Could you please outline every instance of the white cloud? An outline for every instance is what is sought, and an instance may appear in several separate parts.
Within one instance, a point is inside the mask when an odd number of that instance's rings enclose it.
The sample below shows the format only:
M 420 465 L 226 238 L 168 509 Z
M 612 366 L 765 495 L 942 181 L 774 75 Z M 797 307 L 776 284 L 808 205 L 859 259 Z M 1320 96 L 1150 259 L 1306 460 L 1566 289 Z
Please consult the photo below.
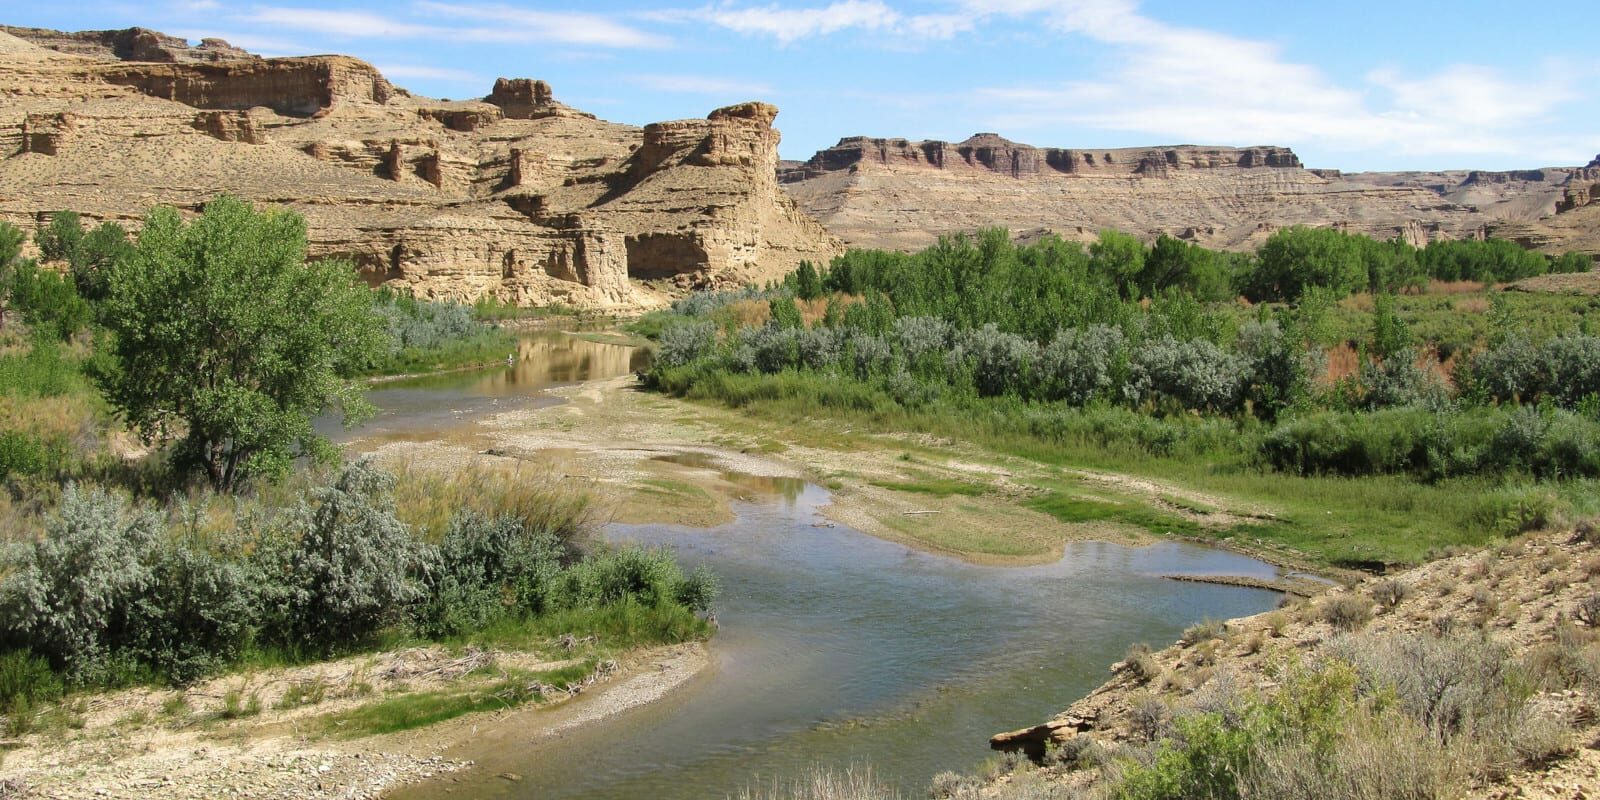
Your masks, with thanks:
M 755 82 L 749 82 L 705 76 L 673 74 L 648 74 L 632 76 L 632 81 L 646 88 L 663 92 L 690 94 L 727 96 L 737 95 L 747 97 L 769 96 L 774 93 L 771 85 Z
M 1023 88 L 1005 87 L 980 90 L 990 109 L 990 124 L 1011 129 L 1032 129 L 1067 124 L 1151 136 L 1166 141 L 1242 144 L 1317 144 L 1331 149 L 1374 150 L 1412 154 L 1489 153 L 1518 154 L 1528 151 L 1535 122 L 1573 94 L 1561 79 L 1516 80 L 1485 67 L 1455 66 L 1422 77 L 1405 77 L 1391 70 L 1373 71 L 1360 86 L 1341 85 L 1316 67 L 1291 60 L 1274 44 L 1209 31 L 1169 25 L 1141 14 L 1132 0 L 1000 0 L 970 5 L 971 12 L 1040 18 L 1049 29 L 1103 45 L 1112 54 L 1107 70 L 1091 78 Z
M 275 56 L 304 55 L 312 52 L 312 48 L 287 40 L 261 36 L 251 33 L 222 31 L 210 29 L 177 29 L 169 31 L 172 35 L 182 37 L 192 42 L 197 42 L 205 38 L 220 38 L 232 45 L 262 56 Z
M 488 83 L 485 79 L 468 71 L 448 68 L 409 64 L 382 64 L 377 67 L 386 77 L 393 79 L 416 79 L 478 84 Z
M 673 16 L 696 18 L 742 34 L 770 36 L 785 44 L 806 38 L 849 30 L 861 30 L 936 39 L 947 39 L 972 27 L 969 17 L 947 14 L 905 15 L 878 0 L 838 0 L 826 6 L 803 8 L 784 8 L 777 5 L 740 7 L 727 3 Z
M 622 24 L 602 15 L 580 12 L 554 12 L 519 9 L 495 4 L 445 3 L 423 0 L 410 5 L 411 15 L 383 15 L 358 10 L 260 6 L 239 19 L 256 24 L 304 30 L 346 38 L 414 39 L 424 38 L 455 42 L 538 43 L 616 48 L 662 47 L 670 43 L 666 38 Z M 460 25 L 458 20 L 476 24 Z M 443 17 L 450 22 L 434 21 Z

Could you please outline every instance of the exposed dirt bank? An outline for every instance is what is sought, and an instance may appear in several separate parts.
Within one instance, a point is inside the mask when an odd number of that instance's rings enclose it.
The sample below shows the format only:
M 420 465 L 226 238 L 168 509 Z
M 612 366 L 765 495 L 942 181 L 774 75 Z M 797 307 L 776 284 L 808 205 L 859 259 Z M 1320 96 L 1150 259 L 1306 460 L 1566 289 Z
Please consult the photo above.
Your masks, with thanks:
M 513 710 L 469 715 L 418 730 L 348 739 L 342 729 L 346 713 L 385 699 L 427 692 L 470 690 L 505 670 L 537 671 L 568 667 L 570 660 L 551 661 L 531 653 L 471 650 L 453 653 L 439 647 L 411 648 L 292 668 L 263 670 L 215 679 L 181 690 L 132 689 L 69 701 L 40 731 L 9 741 L 0 773 L 12 786 L 6 797 L 76 798 L 377 798 L 400 786 L 464 769 L 472 763 L 455 752 L 482 730 L 511 725 L 522 735 L 539 735 L 593 722 L 663 696 L 706 665 L 704 645 L 686 644 L 630 653 L 603 679 L 579 691 Z
M 555 389 L 566 404 L 508 412 L 479 420 L 473 435 L 426 442 L 366 443 L 382 460 L 457 469 L 481 461 L 515 460 L 594 487 L 614 521 L 714 526 L 733 520 L 731 502 L 798 489 L 793 479 L 802 478 L 827 487 L 833 496 L 817 524 L 841 523 L 879 537 L 981 563 L 1024 565 L 1055 560 L 1069 541 L 1090 539 L 1142 544 L 1155 538 L 1143 528 L 1111 521 L 1068 523 L 1028 507 L 1026 501 L 1052 491 L 1170 508 L 1204 528 L 1226 529 L 1244 519 L 1270 517 L 1274 510 L 1193 493 L 1182 487 L 1119 475 L 1062 469 L 989 453 L 965 443 L 923 435 L 862 433 L 806 419 L 780 425 L 751 419 L 732 410 L 665 397 L 639 390 L 633 377 L 627 376 Z M 1280 564 L 1300 566 L 1290 554 L 1263 552 L 1240 541 L 1222 545 Z

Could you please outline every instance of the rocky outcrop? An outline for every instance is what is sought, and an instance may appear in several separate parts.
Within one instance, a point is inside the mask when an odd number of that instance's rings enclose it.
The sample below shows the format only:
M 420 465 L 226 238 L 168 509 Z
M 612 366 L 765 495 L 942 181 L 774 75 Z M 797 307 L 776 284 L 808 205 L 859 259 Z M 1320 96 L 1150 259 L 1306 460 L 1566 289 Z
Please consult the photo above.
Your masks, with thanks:
M 799 205 L 852 245 L 914 250 L 932 243 L 938 235 L 1000 225 L 1027 239 L 1049 233 L 1084 241 L 1106 228 L 1117 228 L 1149 238 L 1165 233 L 1217 248 L 1251 249 L 1278 228 L 1293 225 L 1333 226 L 1382 238 L 1402 237 L 1419 245 L 1436 238 L 1480 237 L 1494 225 L 1538 219 L 1553 214 L 1579 168 L 1553 168 L 1505 172 L 1373 173 L 1348 174 L 1335 169 L 1306 169 L 1294 152 L 1282 147 L 1209 147 L 1189 145 L 1110 149 L 1041 148 L 1013 142 L 993 133 L 980 133 L 960 143 L 859 137 L 846 138 L 804 162 L 779 165 L 779 180 Z
M 191 46 L 187 40 L 139 27 L 117 30 L 88 31 L 69 33 L 45 29 L 0 26 L 0 31 L 34 45 L 63 53 L 100 59 L 145 62 L 208 62 L 253 59 L 257 57 L 220 39 L 204 38 L 198 46 Z
M 845 139 L 796 168 L 784 171 L 779 178 L 786 182 L 797 182 L 832 171 L 847 169 L 859 164 L 926 166 L 938 169 L 977 169 L 1017 178 L 1046 174 L 1124 176 L 1164 174 L 1173 170 L 1233 167 L 1301 167 L 1298 157 L 1287 148 L 1271 147 L 1242 148 L 1178 146 L 1174 147 L 1091 150 L 1040 148 L 1013 142 L 993 133 L 979 133 L 960 143 L 855 137 Z
M 26 39 L 0 33 L 0 183 L 0 217 L 30 228 L 57 209 L 133 224 L 158 202 L 191 211 L 223 191 L 257 202 L 288 205 L 307 218 L 312 255 L 348 257 L 372 283 L 406 288 L 424 296 L 472 300 L 489 294 L 511 303 L 636 308 L 660 304 L 675 291 L 776 279 L 802 260 L 827 261 L 841 246 L 777 187 L 776 108 L 752 102 L 715 111 L 703 119 L 659 123 L 642 129 L 606 122 L 560 103 L 544 81 L 502 78 L 485 100 L 449 102 L 411 96 L 364 62 L 344 57 L 204 59 L 184 53 L 181 40 L 155 35 L 172 56 L 155 63 L 128 59 L 150 52 L 117 43 L 151 40 L 143 34 L 34 32 Z

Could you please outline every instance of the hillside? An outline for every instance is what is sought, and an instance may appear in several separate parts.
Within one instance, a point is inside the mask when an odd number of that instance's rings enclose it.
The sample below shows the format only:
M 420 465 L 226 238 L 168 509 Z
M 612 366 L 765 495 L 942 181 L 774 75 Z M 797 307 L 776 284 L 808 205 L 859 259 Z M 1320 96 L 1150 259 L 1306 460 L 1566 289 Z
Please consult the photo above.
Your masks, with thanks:
M 1050 232 L 1085 241 L 1105 227 L 1126 230 L 1152 239 L 1161 232 L 1214 248 L 1251 249 L 1278 228 L 1294 225 L 1333 226 L 1382 238 L 1401 236 L 1417 246 L 1433 239 L 1513 234 L 1550 253 L 1575 248 L 1600 255 L 1592 224 L 1544 225 L 1536 222 L 1553 214 L 1567 195 L 1600 179 L 1600 168 L 1551 168 L 1511 172 L 1366 173 L 1346 175 L 1337 170 L 1307 169 L 1288 148 L 1176 146 L 1098 150 L 1038 148 L 984 132 L 959 143 L 849 137 L 802 163 L 787 162 L 780 167 L 780 180 L 800 206 L 853 246 L 913 249 L 931 244 L 938 235 L 1000 224 L 1022 235 Z M 1531 225 L 1541 235 L 1520 235 Z
M 548 83 L 502 78 L 483 100 L 447 101 L 415 96 L 389 82 L 373 66 L 349 57 L 259 58 L 214 39 L 197 45 L 142 29 L 80 33 L 0 28 L 0 166 L 0 218 L 32 229 L 57 210 L 74 210 L 94 219 L 134 223 L 154 204 L 193 209 L 220 193 L 291 207 L 307 218 L 313 255 L 351 257 L 371 282 L 408 288 L 423 296 L 472 300 L 487 294 L 512 303 L 631 308 L 659 305 L 666 293 L 774 278 L 804 259 L 825 259 L 837 251 L 837 243 L 776 188 L 777 108 L 753 102 L 714 111 L 706 118 L 634 127 L 606 122 L 557 102 Z

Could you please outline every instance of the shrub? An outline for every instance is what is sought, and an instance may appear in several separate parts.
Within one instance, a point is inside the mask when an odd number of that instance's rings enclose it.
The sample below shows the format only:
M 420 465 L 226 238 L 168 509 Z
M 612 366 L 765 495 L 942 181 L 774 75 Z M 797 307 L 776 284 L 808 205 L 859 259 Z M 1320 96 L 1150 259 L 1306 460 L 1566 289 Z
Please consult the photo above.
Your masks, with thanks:
M 1125 397 L 1135 403 L 1170 399 L 1186 409 L 1224 411 L 1236 410 L 1241 400 L 1246 368 L 1242 359 L 1205 340 L 1181 341 L 1168 337 L 1134 350 L 1131 357 L 1129 382 L 1124 388 Z
M 563 543 L 551 532 L 527 530 L 521 521 L 508 517 L 489 517 L 469 509 L 455 515 L 441 543 L 436 568 L 429 575 L 430 591 L 428 604 L 422 611 L 422 630 L 435 636 L 477 631 L 514 610 L 537 614 L 543 610 L 561 569 L 561 560 L 566 553 Z
M 1371 596 L 1379 605 L 1386 609 L 1393 609 L 1409 595 L 1410 587 L 1397 579 L 1387 579 L 1374 584 L 1371 590 Z
M 30 705 L 34 705 L 55 700 L 64 694 L 65 688 L 60 678 L 52 668 L 48 660 L 26 650 L 11 650 L 0 653 L 0 709 L 12 708 L 16 700 L 22 699 Z
M 30 263 L 23 263 L 12 271 L 6 288 L 10 295 L 10 305 L 32 325 L 60 339 L 67 339 L 90 324 L 93 318 L 92 310 L 68 278 Z
M 1119 329 L 1104 325 L 1093 325 L 1083 329 L 1065 329 L 1057 332 L 1051 343 L 1042 350 L 1038 363 L 1040 392 L 1045 399 L 1062 401 L 1075 406 L 1086 404 L 1093 398 L 1106 395 L 1113 387 L 1119 362 L 1124 358 L 1124 336 Z
M 37 437 L 17 431 L 2 431 L 0 435 L 0 479 L 15 475 L 33 475 L 43 472 L 46 466 L 46 450 Z
M 687 365 L 706 357 L 715 352 L 717 341 L 717 329 L 715 323 L 708 321 L 701 321 L 670 326 L 663 329 L 660 335 L 654 363 L 664 368 Z
M 217 672 L 234 661 L 249 641 L 257 625 L 259 576 L 249 565 L 229 559 L 214 551 L 210 544 L 191 534 L 158 541 L 148 556 L 151 580 L 131 603 L 126 647 L 129 656 L 162 672 L 172 683 L 185 684 Z
M 1324 599 L 1318 606 L 1319 614 L 1323 620 L 1340 630 L 1354 630 L 1366 624 L 1373 617 L 1372 604 L 1369 599 L 1351 594 L 1341 594 Z
M 311 502 L 302 501 L 283 526 L 263 543 L 270 634 L 279 642 L 325 651 L 360 641 L 384 626 L 399 620 L 406 606 L 424 597 L 424 587 L 417 576 L 436 556 L 395 514 L 392 493 L 394 478 L 363 459 L 342 469 L 332 484 L 311 490 Z
M 12 646 L 25 646 L 49 658 L 53 665 L 75 682 L 91 682 L 109 674 L 112 646 L 126 638 L 125 625 L 134 600 L 150 585 L 153 575 L 143 556 L 156 544 L 160 520 L 151 512 L 128 509 L 121 500 L 101 490 L 68 485 L 56 515 L 48 521 L 43 538 L 30 544 L 13 545 L 5 557 L 6 573 L 0 580 L 0 638 Z

